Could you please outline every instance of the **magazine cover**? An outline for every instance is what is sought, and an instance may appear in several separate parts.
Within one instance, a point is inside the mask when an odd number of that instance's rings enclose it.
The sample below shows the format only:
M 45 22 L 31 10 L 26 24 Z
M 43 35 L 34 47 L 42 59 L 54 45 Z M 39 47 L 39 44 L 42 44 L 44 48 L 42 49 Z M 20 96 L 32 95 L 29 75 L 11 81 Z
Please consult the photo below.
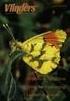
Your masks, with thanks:
M 70 0 L 0 0 L 0 101 L 70 101 Z

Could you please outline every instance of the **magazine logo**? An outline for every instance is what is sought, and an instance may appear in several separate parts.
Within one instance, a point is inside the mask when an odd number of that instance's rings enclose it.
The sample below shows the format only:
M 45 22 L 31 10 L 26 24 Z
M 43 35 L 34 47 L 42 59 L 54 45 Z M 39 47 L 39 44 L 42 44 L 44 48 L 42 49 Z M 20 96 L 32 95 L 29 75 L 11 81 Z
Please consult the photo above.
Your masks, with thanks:
M 20 14 L 25 12 L 26 13 L 31 12 L 32 13 L 36 11 L 37 5 L 29 5 L 28 3 L 18 4 L 14 4 L 16 3 L 12 4 L 5 4 L 5 12 L 12 13 Z

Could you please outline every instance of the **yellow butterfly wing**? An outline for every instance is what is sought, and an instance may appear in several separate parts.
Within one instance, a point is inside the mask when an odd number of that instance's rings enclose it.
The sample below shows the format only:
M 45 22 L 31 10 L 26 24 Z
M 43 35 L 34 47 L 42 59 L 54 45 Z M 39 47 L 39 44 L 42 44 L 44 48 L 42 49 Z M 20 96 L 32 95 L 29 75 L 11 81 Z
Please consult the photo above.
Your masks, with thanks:
M 62 45 L 63 41 L 64 42 L 66 38 L 66 33 L 64 31 L 60 30 L 57 30 L 53 33 L 55 33 L 55 37 L 56 35 L 58 39 L 57 40 L 56 39 L 57 43 L 56 45 L 51 42 L 53 41 L 46 41 L 45 43 L 44 36 L 45 34 L 48 39 L 50 37 L 47 37 L 47 33 L 48 35 L 52 32 L 48 32 L 38 35 L 37 35 L 29 39 L 24 42 L 18 42 L 18 44 L 21 48 L 21 50 L 25 53 L 23 57 L 23 61 L 29 65 L 29 67 L 30 67 L 38 72 L 42 74 L 47 74 L 51 72 L 52 70 L 53 72 L 53 69 L 57 68 L 57 66 L 59 63 L 61 57 L 60 56 L 60 49 Z

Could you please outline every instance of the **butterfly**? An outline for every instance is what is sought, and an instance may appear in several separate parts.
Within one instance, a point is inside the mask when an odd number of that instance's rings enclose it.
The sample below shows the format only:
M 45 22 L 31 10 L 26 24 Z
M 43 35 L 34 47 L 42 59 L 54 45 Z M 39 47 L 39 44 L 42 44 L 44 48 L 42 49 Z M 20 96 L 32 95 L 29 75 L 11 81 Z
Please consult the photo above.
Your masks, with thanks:
M 37 35 L 29 39 L 24 42 L 17 42 L 17 43 L 20 48 L 24 53 L 24 55 L 22 59 L 25 63 L 29 65 L 29 67 L 30 67 L 41 74 L 47 74 L 51 72 L 55 69 L 56 69 L 58 65 L 61 58 L 60 54 L 60 50 L 62 46 L 65 41 L 67 35 L 66 34 L 63 30 L 57 30 L 53 32 L 53 31 L 46 32 L 39 35 Z
M 20 50 L 24 52 L 24 54 L 22 58 L 23 61 L 27 64 L 29 68 L 31 68 L 41 74 L 47 74 L 51 72 L 55 69 L 57 68 L 61 58 L 60 53 L 61 47 L 62 47 L 64 42 L 65 42 L 67 36 L 66 32 L 65 32 L 62 30 L 58 30 L 54 31 L 50 31 L 43 33 L 39 35 L 37 35 L 23 42 L 18 41 L 17 40 L 15 45 L 14 41 L 11 46 L 12 50 L 20 49 Z

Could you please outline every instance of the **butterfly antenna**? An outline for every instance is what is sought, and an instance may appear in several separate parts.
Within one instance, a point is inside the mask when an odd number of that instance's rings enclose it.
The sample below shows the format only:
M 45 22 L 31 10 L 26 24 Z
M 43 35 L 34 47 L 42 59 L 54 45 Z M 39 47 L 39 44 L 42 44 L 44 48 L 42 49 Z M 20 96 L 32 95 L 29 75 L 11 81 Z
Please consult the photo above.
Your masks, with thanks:
M 7 25 L 9 24 L 3 24 L 3 26 L 11 36 L 14 42 L 16 43 L 16 39 L 15 39 L 11 30 L 9 26 Z

